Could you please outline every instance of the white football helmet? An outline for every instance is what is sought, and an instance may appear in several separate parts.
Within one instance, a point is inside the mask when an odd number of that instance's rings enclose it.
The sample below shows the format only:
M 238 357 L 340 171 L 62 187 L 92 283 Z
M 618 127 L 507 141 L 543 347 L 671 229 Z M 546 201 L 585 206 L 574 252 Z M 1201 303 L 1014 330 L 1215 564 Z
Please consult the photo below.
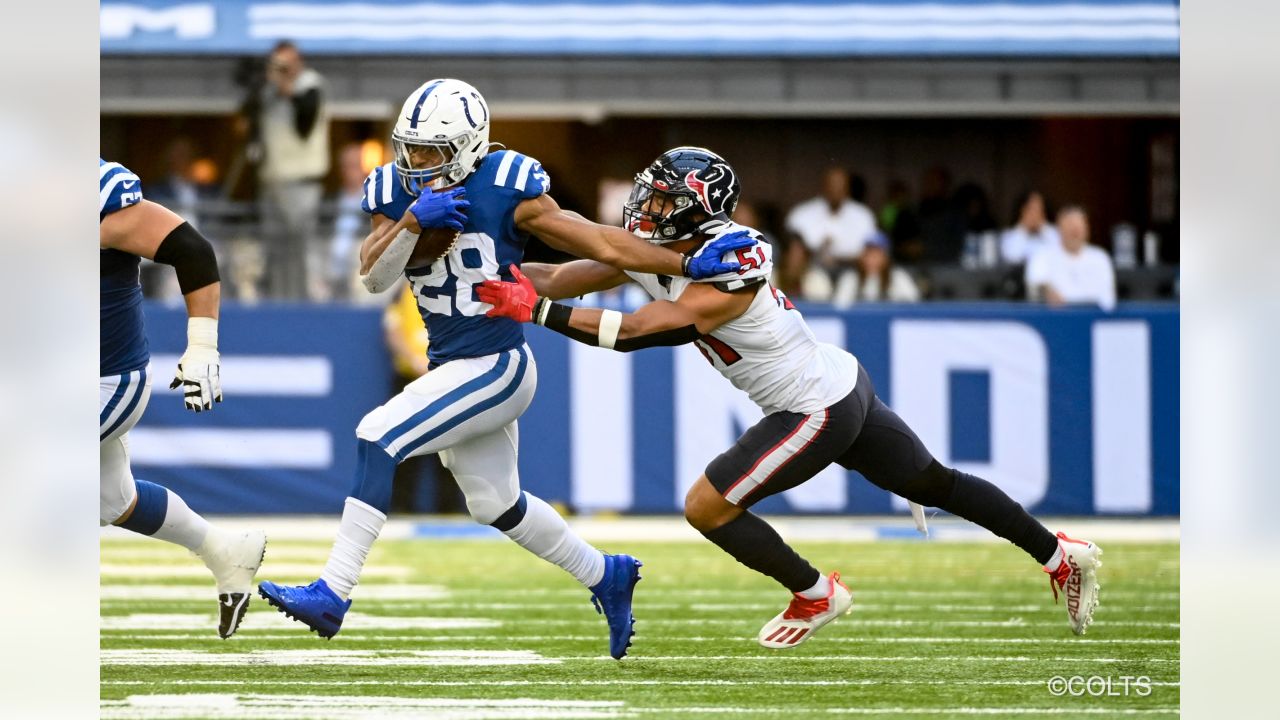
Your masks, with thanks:
M 455 79 L 435 79 L 425 83 L 408 96 L 393 128 L 392 137 L 396 170 L 406 191 L 416 196 L 424 186 L 434 190 L 458 184 L 477 169 L 488 151 L 490 119 L 486 103 L 480 93 L 469 84 Z M 421 156 L 428 155 L 429 166 L 415 167 L 413 155 L 419 155 L 418 164 L 424 163 Z

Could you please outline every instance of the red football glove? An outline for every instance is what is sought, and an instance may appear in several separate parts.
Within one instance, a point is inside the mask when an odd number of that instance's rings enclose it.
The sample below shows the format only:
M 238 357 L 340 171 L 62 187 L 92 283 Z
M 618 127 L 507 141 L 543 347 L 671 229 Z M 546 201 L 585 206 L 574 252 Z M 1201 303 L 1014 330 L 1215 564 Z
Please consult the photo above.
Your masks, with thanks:
M 481 302 L 495 306 L 485 314 L 489 317 L 507 317 L 520 322 L 531 322 L 533 307 L 539 298 L 531 281 L 515 265 L 511 265 L 510 270 L 516 282 L 508 282 L 497 280 L 488 280 L 479 285 L 474 292 Z

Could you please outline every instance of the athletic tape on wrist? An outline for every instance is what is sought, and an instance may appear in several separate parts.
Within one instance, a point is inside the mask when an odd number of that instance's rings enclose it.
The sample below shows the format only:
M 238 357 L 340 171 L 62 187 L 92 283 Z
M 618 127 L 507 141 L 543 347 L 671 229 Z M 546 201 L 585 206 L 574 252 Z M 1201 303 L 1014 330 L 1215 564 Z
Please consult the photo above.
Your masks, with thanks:
M 603 310 L 599 324 L 599 346 L 608 349 L 614 349 L 620 330 L 623 318 L 620 312 L 613 310 Z

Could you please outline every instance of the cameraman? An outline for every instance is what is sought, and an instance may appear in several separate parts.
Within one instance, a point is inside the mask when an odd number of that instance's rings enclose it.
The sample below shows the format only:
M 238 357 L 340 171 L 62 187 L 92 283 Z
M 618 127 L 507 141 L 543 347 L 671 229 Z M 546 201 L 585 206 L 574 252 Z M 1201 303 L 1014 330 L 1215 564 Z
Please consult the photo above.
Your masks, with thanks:
M 318 72 L 305 66 L 297 45 L 282 39 L 271 51 L 266 66 L 266 81 L 261 88 L 255 110 L 262 155 L 258 165 L 262 227 L 266 245 L 268 293 L 271 297 L 291 299 L 314 299 L 313 285 L 320 282 L 324 251 L 317 232 L 317 221 L 322 195 L 322 181 L 329 169 L 328 117 L 324 95 L 324 79 Z

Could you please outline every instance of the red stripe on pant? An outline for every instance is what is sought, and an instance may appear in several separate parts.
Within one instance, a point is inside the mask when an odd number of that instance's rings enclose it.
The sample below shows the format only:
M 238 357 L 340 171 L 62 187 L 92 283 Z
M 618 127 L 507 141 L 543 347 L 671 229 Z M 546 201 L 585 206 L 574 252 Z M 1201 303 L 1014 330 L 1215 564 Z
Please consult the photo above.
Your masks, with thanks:
M 808 415 L 787 435 L 765 453 L 761 455 L 749 470 L 736 481 L 725 491 L 724 496 L 728 496 L 739 485 L 750 477 L 766 459 L 781 448 L 805 426 L 814 415 Z M 764 484 L 778 470 L 776 469 L 762 480 L 757 487 Z M 824 409 L 824 418 L 822 426 L 814 433 L 815 439 L 817 435 L 826 424 L 826 419 L 825 414 L 828 412 Z M 796 454 L 802 451 L 812 442 L 812 438 L 808 442 L 797 451 Z M 780 468 L 786 464 L 791 459 L 789 458 L 778 466 Z M 755 492 L 754 488 L 751 492 Z

